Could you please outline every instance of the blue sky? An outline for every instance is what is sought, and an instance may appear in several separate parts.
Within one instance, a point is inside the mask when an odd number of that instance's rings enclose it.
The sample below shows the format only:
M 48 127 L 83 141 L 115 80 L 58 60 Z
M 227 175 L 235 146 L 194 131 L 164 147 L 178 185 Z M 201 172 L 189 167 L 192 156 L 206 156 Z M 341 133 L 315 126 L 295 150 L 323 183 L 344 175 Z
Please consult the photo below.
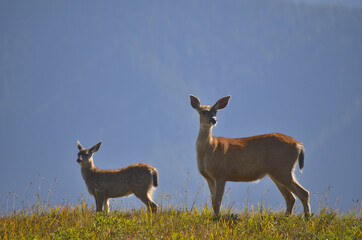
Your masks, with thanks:
M 199 96 L 202 104 L 210 105 L 223 96 L 232 95 L 229 106 L 218 114 L 218 124 L 214 129 L 214 136 L 243 137 L 273 132 L 282 132 L 304 143 L 306 149 L 304 174 L 295 171 L 299 182 L 310 191 L 312 211 L 318 211 L 323 194 L 327 194 L 331 206 L 346 210 L 353 206 L 353 200 L 361 199 L 362 159 L 360 154 L 362 130 L 362 13 L 361 6 L 352 1 L 345 5 L 310 4 L 300 1 L 186 1 L 178 2 L 156 1 L 109 1 L 100 3 L 95 1 L 0 1 L 0 162 L 0 203 L 1 211 L 20 208 L 33 201 L 40 183 L 42 200 L 50 198 L 51 204 L 76 203 L 82 194 L 93 202 L 86 190 L 76 159 L 78 139 L 86 148 L 103 141 L 100 149 L 94 156 L 96 166 L 100 168 L 118 168 L 137 162 L 144 162 L 157 167 L 160 175 L 160 185 L 155 194 L 156 203 L 166 198 L 174 205 L 191 204 L 197 196 L 197 204 L 204 204 L 210 197 L 204 180 L 198 172 L 196 162 L 195 144 L 199 126 L 197 113 L 190 107 L 189 94 Z M 273 183 L 266 178 L 256 183 L 228 183 L 224 202 L 240 210 L 247 201 L 253 204 L 263 201 L 275 209 L 285 209 L 284 200 Z M 140 205 L 140 201 L 131 196 L 115 202 L 118 206 Z

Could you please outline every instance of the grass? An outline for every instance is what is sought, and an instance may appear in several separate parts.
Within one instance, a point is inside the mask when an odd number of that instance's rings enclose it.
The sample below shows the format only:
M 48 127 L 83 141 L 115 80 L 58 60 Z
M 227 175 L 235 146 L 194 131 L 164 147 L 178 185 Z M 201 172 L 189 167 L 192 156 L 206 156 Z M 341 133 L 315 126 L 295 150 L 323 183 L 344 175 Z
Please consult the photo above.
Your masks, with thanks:
M 150 213 L 142 209 L 117 209 L 108 214 L 95 212 L 94 207 L 90 207 L 84 202 L 79 203 L 75 206 L 64 204 L 59 206 L 51 207 L 47 203 L 41 204 L 40 199 L 38 203 L 31 207 L 0 216 L 0 239 L 362 239 L 362 224 L 361 207 L 357 202 L 352 210 L 344 214 L 329 210 L 325 205 L 319 214 L 314 214 L 308 221 L 301 215 L 284 216 L 282 212 L 269 210 L 262 205 L 245 209 L 236 214 L 231 213 L 229 209 L 224 210 L 220 218 L 215 219 L 211 209 L 205 206 L 200 209 L 194 206 L 192 210 L 178 210 L 168 205 L 156 213 Z
M 318 213 L 312 215 L 310 219 L 305 219 L 302 214 L 294 214 L 286 217 L 281 211 L 274 211 L 266 207 L 267 203 L 263 202 L 256 207 L 249 204 L 237 212 L 230 206 L 223 210 L 220 218 L 215 218 L 212 209 L 205 205 L 199 208 L 194 204 L 200 192 L 201 187 L 190 209 L 185 203 L 184 207 L 171 206 L 168 201 L 168 196 L 161 196 L 157 201 L 161 207 L 157 213 L 150 213 L 142 208 L 137 209 L 133 208 L 124 209 L 118 206 L 109 214 L 95 212 L 94 206 L 89 206 L 83 196 L 75 206 L 66 203 L 56 206 L 50 207 L 51 188 L 48 192 L 48 197 L 45 201 L 41 201 L 41 183 L 35 194 L 37 203 L 24 205 L 22 209 L 15 211 L 8 211 L 9 203 L 7 198 L 7 209 L 0 209 L 0 239 L 362 239 L 362 205 L 358 200 L 354 202 L 354 207 L 346 214 L 332 209 L 328 206 L 328 191 L 322 194 Z

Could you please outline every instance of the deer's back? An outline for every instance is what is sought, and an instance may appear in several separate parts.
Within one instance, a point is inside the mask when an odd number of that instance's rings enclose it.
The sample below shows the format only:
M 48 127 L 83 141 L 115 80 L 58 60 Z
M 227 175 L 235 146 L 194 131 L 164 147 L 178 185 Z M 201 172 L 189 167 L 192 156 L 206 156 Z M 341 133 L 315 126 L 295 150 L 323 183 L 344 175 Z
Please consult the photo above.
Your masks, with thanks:
M 136 190 L 141 188 L 145 189 L 149 188 L 152 184 L 152 171 L 157 172 L 155 168 L 143 163 L 136 163 L 123 168 L 117 169 L 94 169 L 90 180 L 87 185 L 90 192 L 92 192 L 95 190 L 102 192 L 106 195 L 110 197 L 116 197 L 128 195 L 132 193 Z
M 203 171 L 205 175 L 212 175 L 212 177 L 224 177 L 228 180 L 233 181 L 253 181 L 264 177 L 268 172 L 271 169 L 277 168 L 284 165 L 289 168 L 292 168 L 297 158 L 298 150 L 296 146 L 299 142 L 288 136 L 278 133 L 271 133 L 273 134 L 268 134 L 242 138 L 234 138 L 214 137 L 213 143 L 210 147 L 210 151 L 204 157 L 199 165 L 203 167 L 199 172 Z

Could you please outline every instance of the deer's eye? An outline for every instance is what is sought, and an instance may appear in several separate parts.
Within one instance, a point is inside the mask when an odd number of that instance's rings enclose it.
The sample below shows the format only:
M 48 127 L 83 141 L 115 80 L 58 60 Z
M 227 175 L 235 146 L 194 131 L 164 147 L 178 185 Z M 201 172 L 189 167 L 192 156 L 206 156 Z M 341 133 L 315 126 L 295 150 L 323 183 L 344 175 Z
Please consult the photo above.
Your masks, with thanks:
M 85 157 L 89 154 L 87 152 L 83 152 L 79 154 L 78 155 L 78 156 Z

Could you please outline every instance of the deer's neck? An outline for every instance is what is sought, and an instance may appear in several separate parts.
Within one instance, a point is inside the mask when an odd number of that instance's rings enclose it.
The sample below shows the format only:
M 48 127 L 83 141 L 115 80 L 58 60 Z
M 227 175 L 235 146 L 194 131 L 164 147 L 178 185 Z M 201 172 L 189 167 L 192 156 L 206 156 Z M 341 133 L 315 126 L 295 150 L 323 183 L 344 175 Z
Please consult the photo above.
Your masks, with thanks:
M 82 176 L 85 181 L 86 181 L 91 178 L 91 177 L 95 172 L 98 169 L 94 166 L 93 159 L 90 159 L 89 163 L 85 164 L 82 164 L 81 169 Z
M 196 144 L 196 149 L 198 154 L 200 154 L 204 153 L 209 146 L 212 145 L 213 141 L 212 132 L 212 126 L 210 126 L 200 125 L 199 135 L 198 136 Z

